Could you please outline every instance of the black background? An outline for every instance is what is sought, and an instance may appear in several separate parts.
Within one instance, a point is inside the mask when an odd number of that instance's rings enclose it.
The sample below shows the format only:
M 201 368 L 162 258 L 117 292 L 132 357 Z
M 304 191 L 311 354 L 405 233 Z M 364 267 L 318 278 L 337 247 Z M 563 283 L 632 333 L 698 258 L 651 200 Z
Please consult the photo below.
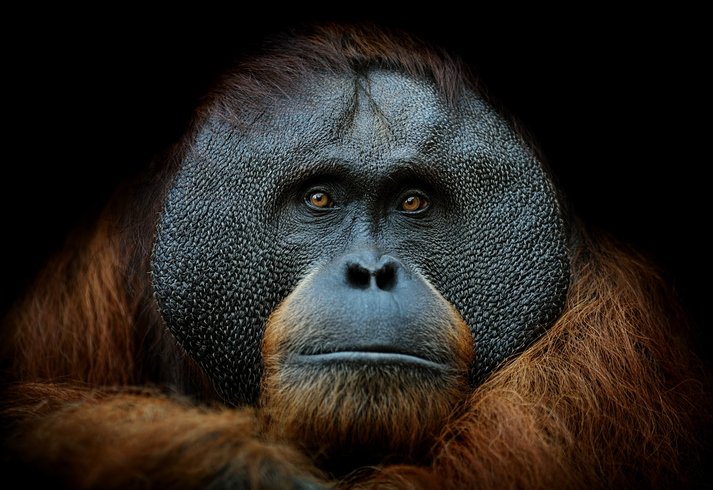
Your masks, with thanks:
M 284 11 L 273 5 L 256 6 L 251 14 L 193 8 L 159 14 L 143 12 L 28 12 L 8 14 L 5 19 L 3 70 L 5 107 L 2 176 L 2 308 L 7 307 L 51 253 L 60 247 L 68 230 L 94 217 L 114 187 L 181 134 L 199 97 L 220 70 L 267 35 L 308 21 L 373 21 L 410 31 L 467 59 L 493 93 L 529 127 L 541 144 L 567 195 L 584 220 L 613 232 L 653 255 L 679 294 L 696 325 L 696 344 L 707 359 L 713 345 L 706 308 L 710 291 L 709 198 L 708 169 L 710 165 L 706 71 L 711 52 L 703 44 L 707 34 L 698 23 L 702 12 L 638 11 L 528 12 L 507 7 L 498 12 L 452 10 L 445 5 L 430 5 L 427 12 L 376 13 Z

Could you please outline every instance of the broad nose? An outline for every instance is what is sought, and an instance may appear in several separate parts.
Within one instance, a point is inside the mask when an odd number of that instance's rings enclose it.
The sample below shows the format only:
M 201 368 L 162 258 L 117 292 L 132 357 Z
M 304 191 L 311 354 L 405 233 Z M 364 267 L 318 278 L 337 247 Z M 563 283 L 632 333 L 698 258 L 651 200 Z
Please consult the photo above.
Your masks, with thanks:
M 349 286 L 356 289 L 368 289 L 372 288 L 385 291 L 390 291 L 394 289 L 398 282 L 399 273 L 402 266 L 395 258 L 387 255 L 378 255 L 372 252 L 363 252 L 365 253 L 352 254 L 348 255 L 345 260 L 345 267 L 346 281 Z

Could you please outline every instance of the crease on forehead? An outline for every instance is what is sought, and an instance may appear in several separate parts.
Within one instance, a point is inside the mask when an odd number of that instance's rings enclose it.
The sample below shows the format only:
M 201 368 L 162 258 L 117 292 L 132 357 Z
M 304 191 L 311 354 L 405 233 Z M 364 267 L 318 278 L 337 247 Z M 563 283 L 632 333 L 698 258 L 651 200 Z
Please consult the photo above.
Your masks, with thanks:
M 438 129 L 448 125 L 449 113 L 433 85 L 398 73 L 382 70 L 372 70 L 355 81 L 356 88 L 353 97 L 353 111 L 348 130 L 345 135 L 348 143 L 365 148 L 388 148 L 409 143 L 416 146 L 422 146 Z
M 249 125 L 233 128 L 250 138 L 273 137 L 276 133 L 286 138 L 288 143 L 302 141 L 306 137 L 310 142 L 339 137 L 359 143 L 363 143 L 389 135 L 396 137 L 415 133 L 423 134 L 424 130 L 435 125 L 443 125 L 448 117 L 446 105 L 433 83 L 415 79 L 395 71 L 379 69 L 372 69 L 364 74 L 356 75 L 331 73 L 306 77 L 299 92 L 280 98 L 261 112 L 245 118 L 252 120 Z
M 238 153 L 255 157 L 267 156 L 280 159 L 284 164 L 307 165 L 312 161 L 337 159 L 371 167 L 375 170 L 387 166 L 390 161 L 427 160 L 434 149 L 441 158 L 451 154 L 483 152 L 489 154 L 503 150 L 517 138 L 504 119 L 480 97 L 466 90 L 455 105 L 447 105 L 433 83 L 389 70 L 372 69 L 362 75 L 324 74 L 306 79 L 302 90 L 296 94 L 283 97 L 262 113 L 254 115 L 252 124 L 239 128 L 217 118 L 208 121 L 197 140 L 199 152 L 209 156 L 228 146 L 243 148 Z

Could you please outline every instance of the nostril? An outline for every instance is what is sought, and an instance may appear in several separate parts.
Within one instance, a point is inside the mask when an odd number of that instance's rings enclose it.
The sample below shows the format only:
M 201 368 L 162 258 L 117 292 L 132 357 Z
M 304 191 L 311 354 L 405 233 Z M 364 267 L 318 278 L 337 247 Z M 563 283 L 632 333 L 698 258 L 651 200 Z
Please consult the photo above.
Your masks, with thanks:
M 396 287 L 399 275 L 399 262 L 388 256 L 383 256 L 379 259 L 374 257 L 353 256 L 348 258 L 345 263 L 346 267 L 346 282 L 349 287 L 357 289 L 369 289 L 373 288 L 383 291 L 391 291 Z
M 371 279 L 371 272 L 366 268 L 357 263 L 350 263 L 347 267 L 347 278 L 348 282 L 351 286 L 364 289 L 369 287 Z
M 388 263 L 382 266 L 375 274 L 376 278 L 376 284 L 378 288 L 383 290 L 388 291 L 392 290 L 396 284 L 396 269 L 393 264 Z

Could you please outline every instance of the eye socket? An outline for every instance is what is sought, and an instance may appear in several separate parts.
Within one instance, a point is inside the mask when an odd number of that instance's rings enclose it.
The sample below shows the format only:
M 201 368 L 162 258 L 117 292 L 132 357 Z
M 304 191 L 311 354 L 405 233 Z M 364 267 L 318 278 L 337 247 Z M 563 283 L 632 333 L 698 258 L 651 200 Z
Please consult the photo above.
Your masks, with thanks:
M 312 190 L 307 193 L 305 197 L 305 201 L 310 207 L 321 210 L 325 209 L 334 208 L 334 201 L 330 195 L 326 192 L 319 190 Z
M 403 197 L 400 203 L 399 208 L 403 213 L 413 214 L 422 212 L 429 208 L 430 204 L 429 200 L 421 194 L 415 193 L 409 193 Z

